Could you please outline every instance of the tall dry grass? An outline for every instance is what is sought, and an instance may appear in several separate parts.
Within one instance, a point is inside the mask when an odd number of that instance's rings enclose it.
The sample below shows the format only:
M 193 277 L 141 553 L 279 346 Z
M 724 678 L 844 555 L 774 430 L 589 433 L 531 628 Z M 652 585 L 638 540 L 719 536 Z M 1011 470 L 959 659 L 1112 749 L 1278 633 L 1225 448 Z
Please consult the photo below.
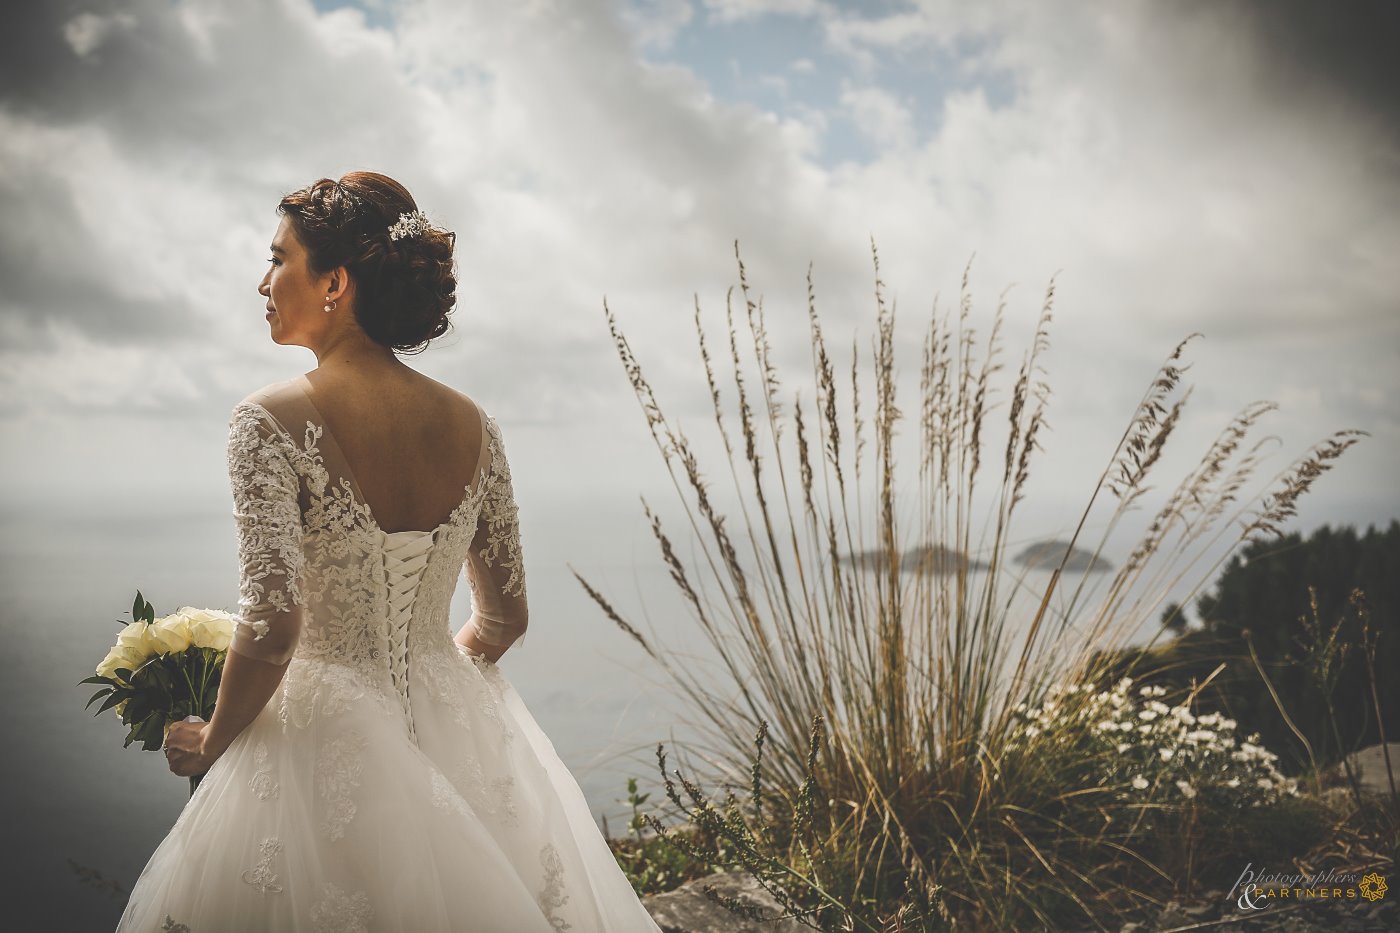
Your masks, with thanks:
M 984 325 L 974 314 L 967 268 L 956 310 L 933 311 L 922 325 L 919 396 L 912 414 L 921 452 L 913 478 L 896 458 L 896 431 L 910 420 L 898 401 L 895 320 L 872 242 L 874 336 L 867 356 L 853 339 L 849 362 L 838 360 L 823 328 L 810 267 L 805 298 L 811 351 L 810 394 L 790 390 L 774 364 L 761 296 L 756 297 L 736 245 L 738 288 L 727 295 L 722 346 L 711 343 L 696 299 L 694 333 L 725 461 L 715 474 L 732 483 L 736 513 L 725 515 L 690 438 L 665 415 L 641 364 L 606 302 L 603 307 L 615 346 L 681 503 L 689 561 L 650 504 L 643 504 L 662 560 L 723 677 L 646 637 L 575 571 L 591 598 L 667 672 L 702 738 L 691 749 L 701 776 L 681 779 L 690 796 L 668 789 L 691 817 L 710 806 L 702 783 L 748 786 L 748 802 L 714 803 L 710 833 L 749 853 L 750 867 L 815 927 L 936 929 L 957 919 L 978 929 L 1035 918 L 1048 923 L 1066 909 L 1091 914 L 1100 895 L 1117 897 L 1142 862 L 1129 832 L 1069 824 L 1065 796 L 1083 789 L 1044 785 L 1065 776 L 1006 748 L 1017 704 L 1037 705 L 1053 683 L 1096 681 L 1095 659 L 1156 617 L 1168 594 L 1207 584 L 1236 543 L 1276 531 L 1311 485 L 1361 434 L 1338 431 L 1271 479 L 1259 481 L 1268 445 L 1253 435 L 1271 404 L 1255 402 L 1233 418 L 1161 504 L 1125 561 L 1098 586 L 1065 571 L 1074 547 L 1102 555 L 1131 512 L 1142 507 L 1164 450 L 1181 423 L 1191 391 L 1182 384 L 1190 336 L 1166 355 L 1097 473 L 1085 473 L 1085 504 L 1068 519 L 1070 546 L 1048 576 L 1031 577 L 1011 560 L 1018 518 L 1048 425 L 1050 388 L 1042 363 L 1050 342 L 1055 286 L 1052 279 L 1017 366 L 1004 367 L 1005 301 Z

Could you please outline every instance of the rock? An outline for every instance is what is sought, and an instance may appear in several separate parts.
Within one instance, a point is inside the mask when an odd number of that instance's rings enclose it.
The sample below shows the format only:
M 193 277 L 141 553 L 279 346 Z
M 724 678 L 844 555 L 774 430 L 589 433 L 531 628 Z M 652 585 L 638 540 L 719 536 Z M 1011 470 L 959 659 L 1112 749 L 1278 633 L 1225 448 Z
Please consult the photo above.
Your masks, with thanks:
M 1388 748 L 1391 766 L 1395 773 L 1397 788 L 1400 788 L 1400 742 L 1389 742 L 1384 746 L 1377 744 L 1358 751 L 1349 757 L 1360 772 L 1360 782 L 1362 790 L 1373 794 L 1389 796 L 1390 792 L 1390 785 L 1385 758 L 1385 749 Z M 1344 779 L 1345 771 L 1338 765 L 1337 771 Z
M 777 933 L 791 933 L 808 928 L 791 919 L 775 921 L 749 921 L 710 899 L 703 891 L 704 886 L 713 885 L 719 893 L 759 907 L 767 918 L 784 913 L 778 902 L 749 875 L 742 873 L 729 873 L 709 876 L 689 882 L 672 891 L 644 898 L 644 904 L 664 933 Z
M 1157 926 L 1162 927 L 1175 927 L 1188 925 L 1192 918 L 1185 912 L 1181 903 L 1176 900 L 1171 900 L 1166 904 L 1157 920 Z

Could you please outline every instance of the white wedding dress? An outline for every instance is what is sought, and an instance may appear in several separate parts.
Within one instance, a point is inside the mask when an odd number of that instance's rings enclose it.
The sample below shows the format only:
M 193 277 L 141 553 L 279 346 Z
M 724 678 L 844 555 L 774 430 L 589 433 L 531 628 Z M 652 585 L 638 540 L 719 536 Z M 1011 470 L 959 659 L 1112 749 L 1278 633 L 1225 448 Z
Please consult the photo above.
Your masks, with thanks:
M 431 531 L 384 532 L 378 525 L 301 377 L 257 391 L 233 408 L 228 456 L 241 560 L 240 610 L 230 651 L 290 666 L 268 704 L 213 765 L 136 881 L 117 933 L 278 933 L 285 930 L 312 933 L 526 933 L 659 931 L 615 862 L 577 784 L 500 669 L 455 644 L 448 607 L 463 565 L 473 592 L 472 623 L 481 642 L 505 646 L 521 636 L 526 624 L 523 561 L 511 478 L 499 427 L 477 407 L 484 443 L 475 476 L 452 515 Z

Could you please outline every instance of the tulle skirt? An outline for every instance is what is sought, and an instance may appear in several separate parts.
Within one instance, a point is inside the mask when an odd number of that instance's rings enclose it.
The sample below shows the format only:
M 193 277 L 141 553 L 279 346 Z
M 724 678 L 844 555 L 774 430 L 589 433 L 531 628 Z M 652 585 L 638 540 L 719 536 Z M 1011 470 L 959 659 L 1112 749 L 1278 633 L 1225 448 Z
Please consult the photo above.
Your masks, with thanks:
M 497 665 L 447 649 L 413 657 L 405 700 L 387 679 L 377 687 L 364 675 L 339 664 L 296 657 L 269 703 L 210 769 L 139 877 L 116 931 L 122 933 L 256 931 L 487 933 L 659 931 L 611 855 L 576 782 Z

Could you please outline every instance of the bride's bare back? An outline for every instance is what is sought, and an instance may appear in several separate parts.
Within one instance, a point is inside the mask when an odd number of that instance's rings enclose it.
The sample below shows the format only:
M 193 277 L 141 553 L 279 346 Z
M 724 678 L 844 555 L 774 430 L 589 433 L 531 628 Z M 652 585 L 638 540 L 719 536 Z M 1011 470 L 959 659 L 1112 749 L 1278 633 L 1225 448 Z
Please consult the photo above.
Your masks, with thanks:
M 479 409 L 470 397 L 404 366 L 401 372 L 365 377 L 314 371 L 303 376 L 303 387 L 338 443 L 363 496 L 379 527 L 388 532 L 433 529 L 459 504 L 468 483 L 475 487 L 483 468 L 484 437 Z

